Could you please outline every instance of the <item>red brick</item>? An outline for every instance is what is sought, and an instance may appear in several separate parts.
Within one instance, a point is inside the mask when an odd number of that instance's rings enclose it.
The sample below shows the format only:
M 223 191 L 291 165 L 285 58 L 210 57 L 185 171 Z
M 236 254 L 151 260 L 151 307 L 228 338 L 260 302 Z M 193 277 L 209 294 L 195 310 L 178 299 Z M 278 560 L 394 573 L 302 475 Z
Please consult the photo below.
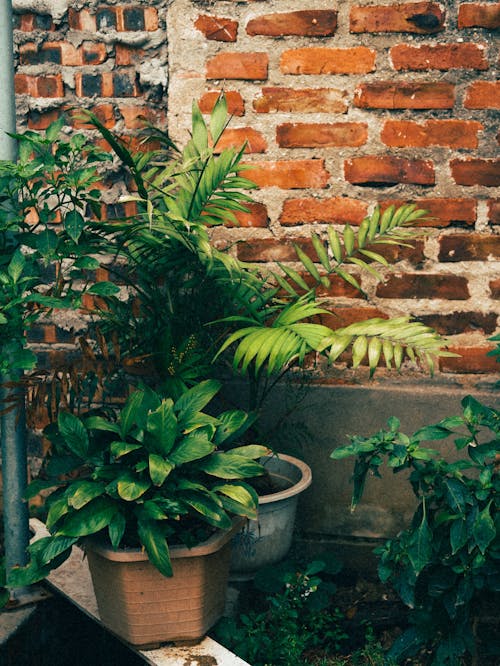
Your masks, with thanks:
M 382 255 L 392 266 L 398 262 L 405 261 L 415 266 L 421 266 L 425 260 L 424 249 L 424 245 L 423 241 L 413 241 L 410 247 L 402 247 L 395 245 L 382 245 L 376 244 L 372 246 L 366 246 L 370 249 Z
M 350 31 L 354 33 L 375 32 L 405 32 L 423 34 L 435 33 L 444 29 L 445 14 L 438 2 L 416 2 L 414 3 L 401 3 L 388 5 L 364 6 L 356 6 L 351 9 L 350 18 Z
M 255 183 L 260 187 L 278 187 L 284 189 L 319 188 L 324 188 L 327 186 L 330 176 L 329 172 L 324 168 L 324 160 L 320 159 L 305 159 L 303 160 L 263 162 L 257 162 L 252 164 L 253 168 L 244 172 L 244 176 Z
M 33 76 L 19 73 L 15 75 L 15 90 L 17 94 L 27 94 L 35 98 L 39 97 L 46 98 L 55 98 L 64 96 L 64 87 L 61 75 Z
M 106 128 L 111 129 L 116 123 L 114 112 L 114 108 L 112 104 L 101 104 L 92 106 L 92 112 Z M 74 109 L 71 114 L 71 118 L 72 124 L 75 129 L 88 129 L 91 127 L 81 115 L 81 109 Z
M 416 82 L 412 83 L 406 82 L 378 82 L 359 85 L 354 92 L 354 105 L 361 108 L 410 109 L 444 109 L 453 108 L 455 100 L 455 89 L 452 84 L 444 82 Z
M 147 56 L 147 50 L 135 46 L 131 46 L 117 43 L 115 46 L 115 64 L 118 66 L 126 66 L 143 63 Z
M 76 95 L 80 97 L 91 97 L 95 96 L 110 97 L 139 97 L 140 91 L 135 80 L 135 73 L 127 71 L 116 71 L 110 72 L 106 71 L 99 74 L 78 72 L 75 75 L 75 85 Z
M 287 113 L 346 113 L 348 107 L 346 99 L 347 93 L 341 90 L 330 88 L 304 89 L 296 89 L 273 87 L 263 87 L 261 96 L 253 100 L 253 108 L 258 113 L 282 112 Z
M 279 220 L 282 225 L 289 226 L 310 223 L 326 223 L 343 224 L 347 223 L 354 224 L 359 224 L 366 216 L 368 207 L 366 203 L 351 198 L 343 197 L 333 197 L 325 199 L 314 199 L 310 198 L 298 199 L 289 199 L 284 202 L 282 211 Z
M 391 274 L 385 282 L 378 285 L 376 291 L 377 297 L 392 299 L 435 299 L 458 300 L 467 300 L 470 296 L 466 277 L 449 274 L 445 275 L 440 274 L 416 273 L 414 274 Z
M 136 106 L 120 105 L 119 111 L 124 120 L 124 124 L 127 129 L 143 129 L 146 123 L 150 123 L 156 125 L 165 125 L 166 121 L 166 115 L 164 111 L 159 109 L 155 109 L 145 106 Z
M 42 30 L 45 32 L 53 32 L 56 30 L 56 26 L 49 15 L 26 13 L 20 14 L 14 13 L 14 29 L 24 32 L 30 32 L 34 30 Z
M 267 142 L 263 135 L 252 127 L 243 127 L 241 128 L 229 128 L 225 130 L 216 147 L 215 152 L 220 153 L 223 149 L 232 148 L 241 149 L 246 141 L 245 153 L 264 153 L 267 149 Z
M 500 186 L 500 160 L 472 159 L 455 159 L 449 162 L 453 178 L 457 184 L 467 186 L 479 185 L 489 187 L 495 187 Z
M 321 315 L 321 322 L 333 329 L 339 329 L 350 325 L 354 323 L 363 322 L 368 319 L 377 318 L 387 319 L 387 315 L 377 308 L 372 306 L 356 307 L 352 306 L 346 307 L 340 307 L 336 306 L 333 313 L 330 315 Z
M 28 120 L 27 124 L 29 129 L 39 130 L 39 131 L 47 129 L 50 124 L 58 119 L 62 113 L 62 109 L 58 108 L 43 112 L 31 109 L 28 114 Z
M 301 277 L 310 288 L 315 288 L 317 296 L 320 298 L 340 298 L 359 299 L 364 298 L 363 294 L 345 281 L 335 276 L 329 276 L 330 286 L 326 287 L 317 284 L 317 282 L 309 273 L 300 273 Z M 295 285 L 294 286 L 298 293 L 302 293 L 306 292 Z M 318 271 L 321 276 L 325 274 L 319 265 Z
M 469 86 L 466 91 L 466 96 L 464 102 L 464 107 L 474 109 L 493 108 L 500 108 L 500 81 L 476 81 Z
M 483 347 L 450 346 L 448 351 L 461 355 L 458 357 L 444 357 L 439 359 L 439 365 L 441 372 L 459 373 L 498 373 L 498 364 L 495 357 L 487 356 L 488 352 L 495 348 L 491 346 Z
M 247 241 L 238 245 L 237 250 L 238 258 L 243 261 L 258 262 L 268 262 L 272 261 L 283 262 L 297 261 L 297 255 L 293 245 L 298 244 L 305 253 L 313 259 L 317 259 L 310 239 L 296 238 L 289 238 L 280 240 L 273 238 L 266 239 L 255 239 Z
M 230 79 L 253 80 L 267 80 L 269 56 L 265 53 L 219 53 L 207 61 L 206 76 L 207 79 Z
M 473 233 L 466 234 L 456 234 L 444 236 L 440 239 L 440 243 L 439 262 L 445 262 L 474 261 L 481 261 L 496 260 L 500 259 L 500 235 Z
M 249 209 L 249 212 L 235 212 L 235 215 L 238 221 L 240 227 L 247 228 L 264 228 L 268 226 L 269 222 L 269 218 L 266 206 L 264 204 L 256 202 L 252 202 L 244 205 Z
M 369 185 L 394 184 L 399 183 L 425 185 L 433 185 L 435 181 L 434 168 L 432 162 L 424 160 L 412 160 L 391 156 L 365 156 L 345 161 L 344 167 L 346 180 L 354 184 L 363 185 Z
M 299 36 L 308 36 L 325 37 L 334 35 L 337 27 L 337 12 L 330 10 L 303 10 L 283 13 L 277 13 L 260 16 L 249 21 L 246 28 L 248 34 L 252 36 L 261 35 L 278 37 L 294 35 Z
M 107 53 L 105 44 L 87 41 L 82 44 L 81 51 L 81 64 L 86 65 L 97 65 L 107 61 Z M 63 64 L 67 64 L 64 61 L 64 51 L 63 54 Z
M 488 201 L 488 219 L 490 223 L 496 225 L 500 225 L 500 199 L 492 199 Z
M 80 66 L 88 64 L 100 64 L 107 59 L 107 54 L 105 45 L 100 43 L 86 42 L 80 48 L 74 47 L 71 43 L 63 41 L 56 41 L 52 42 L 46 42 L 39 46 L 31 42 L 21 45 L 19 49 L 20 60 L 20 64 L 24 65 L 47 64 L 59 64 L 65 66 Z
M 386 145 L 394 147 L 426 147 L 434 145 L 455 148 L 478 148 L 478 132 L 485 128 L 481 123 L 474 121 L 448 120 L 428 120 L 422 123 L 411 121 L 390 120 L 385 122 L 381 135 L 381 139 Z
M 95 32 L 97 29 L 95 16 L 87 9 L 83 9 L 79 11 L 69 7 L 68 16 L 69 27 L 73 30 Z
M 238 22 L 231 19 L 214 16 L 200 15 L 194 23 L 195 27 L 209 40 L 224 42 L 233 42 L 237 41 Z
M 496 279 L 489 282 L 489 286 L 492 298 L 499 300 L 500 298 L 500 278 Z
M 243 116 L 245 112 L 245 106 L 244 101 L 240 93 L 236 91 L 224 91 L 228 110 L 228 113 L 235 116 Z M 210 91 L 203 94 L 198 103 L 201 112 L 205 114 L 210 114 L 217 100 L 220 95 L 221 91 Z
M 375 70 L 376 51 L 363 46 L 349 48 L 308 47 L 284 51 L 280 59 L 280 66 L 282 73 L 295 75 L 302 74 L 362 74 L 371 72 Z
M 277 127 L 276 135 L 278 145 L 283 148 L 322 148 L 348 146 L 355 147 L 365 144 L 368 137 L 367 123 L 345 122 L 339 123 L 285 123 Z
M 500 28 L 500 3 L 496 2 L 487 4 L 475 2 L 473 3 L 463 3 L 459 5 L 458 22 L 458 27 L 461 29 L 475 27 L 490 29 L 496 29 Z
M 459 198 L 455 199 L 447 198 L 428 198 L 424 199 L 415 199 L 410 202 L 417 204 L 418 208 L 428 211 L 428 218 L 418 223 L 418 226 L 431 227 L 444 227 L 461 225 L 466 226 L 474 226 L 476 219 L 477 202 L 473 199 Z M 394 205 L 397 207 L 409 202 L 406 200 L 396 200 L 392 199 L 379 202 L 382 210 L 384 210 L 390 205 Z
M 489 68 L 488 60 L 485 56 L 486 48 L 485 44 L 463 43 L 456 43 L 452 44 L 444 44 L 413 46 L 405 44 L 398 44 L 390 49 L 390 54 L 394 68 L 398 70 L 429 70 L 469 69 L 484 70 Z
M 424 315 L 416 317 L 417 320 L 432 328 L 442 335 L 446 336 L 481 331 L 486 334 L 490 335 L 495 332 L 497 324 L 497 316 L 494 312 L 486 314 L 474 312 L 456 312 L 448 314 L 434 314 Z

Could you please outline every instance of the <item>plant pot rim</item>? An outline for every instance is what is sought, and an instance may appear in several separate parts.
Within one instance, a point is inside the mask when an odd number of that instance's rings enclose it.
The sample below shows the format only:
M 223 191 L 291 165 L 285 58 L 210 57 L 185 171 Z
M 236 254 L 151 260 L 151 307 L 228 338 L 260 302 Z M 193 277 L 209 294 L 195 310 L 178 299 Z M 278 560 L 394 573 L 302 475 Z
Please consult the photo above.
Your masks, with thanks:
M 219 550 L 240 530 L 247 519 L 241 516 L 237 516 L 232 519 L 232 527 L 226 530 L 218 529 L 207 539 L 191 548 L 181 545 L 177 545 L 169 546 L 170 559 L 193 557 L 198 557 L 215 553 Z M 109 560 L 117 562 L 137 562 L 146 561 L 149 559 L 145 549 L 137 548 L 122 548 L 115 550 L 105 542 L 92 538 L 87 538 L 83 544 L 84 550 L 91 550 L 95 553 Z
M 310 486 L 312 481 L 312 472 L 310 467 L 303 461 L 293 456 L 287 454 L 277 453 L 266 456 L 266 459 L 277 459 L 290 464 L 299 469 L 301 476 L 300 480 L 289 487 L 280 491 L 263 495 L 259 495 L 259 505 L 278 501 L 290 498 L 302 492 Z M 270 472 L 272 477 L 273 472 Z

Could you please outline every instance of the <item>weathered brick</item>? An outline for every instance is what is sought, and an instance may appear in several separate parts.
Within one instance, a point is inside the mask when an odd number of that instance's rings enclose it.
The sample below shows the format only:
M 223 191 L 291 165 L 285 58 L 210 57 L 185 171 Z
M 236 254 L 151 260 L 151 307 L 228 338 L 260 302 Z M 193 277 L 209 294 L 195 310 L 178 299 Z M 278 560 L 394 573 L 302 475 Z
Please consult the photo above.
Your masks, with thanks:
M 344 164 L 345 177 L 349 182 L 359 185 L 386 185 L 399 183 L 425 185 L 433 185 L 435 181 L 434 167 L 432 161 L 416 159 L 412 160 L 388 155 L 380 155 L 378 156 L 367 156 L 346 160 Z
M 357 87 L 354 93 L 354 105 L 361 108 L 410 109 L 444 109 L 453 108 L 455 100 L 455 86 L 446 82 L 381 82 L 362 84 Z
M 309 256 L 314 259 L 317 259 L 314 249 L 310 240 L 301 238 L 289 238 L 280 240 L 272 238 L 264 239 L 250 239 L 245 242 L 238 245 L 237 250 L 238 258 L 243 261 L 258 262 L 268 262 L 272 261 L 283 262 L 297 261 L 297 255 L 293 245 L 296 244 Z
M 440 240 L 439 262 L 476 261 L 498 260 L 500 257 L 500 235 L 473 233 L 467 234 L 456 234 L 443 236 Z
M 423 34 L 435 33 L 444 29 L 445 13 L 438 2 L 412 2 L 410 3 L 400 3 L 388 5 L 364 6 L 356 6 L 351 9 L 350 18 L 350 31 L 354 33 L 373 32 L 405 32 Z
M 267 149 L 267 142 L 263 135 L 252 127 L 243 127 L 241 128 L 229 128 L 225 130 L 215 148 L 215 152 L 219 153 L 223 150 L 229 148 L 235 148 L 239 150 L 246 142 L 245 153 L 264 153 Z
M 306 198 L 296 199 L 289 199 L 284 202 L 279 221 L 282 225 L 287 226 L 318 222 L 323 223 L 346 224 L 344 223 L 359 224 L 367 214 L 368 207 L 366 203 L 355 199 L 344 197 L 331 197 L 333 198 L 321 199 Z
M 277 126 L 276 137 L 278 145 L 283 148 L 322 148 L 347 146 L 356 147 L 366 143 L 368 136 L 367 123 L 342 122 L 338 123 L 287 123 Z
M 147 51 L 144 49 L 137 46 L 122 44 L 117 43 L 115 46 L 115 62 L 116 66 L 128 66 L 142 63 L 147 57 Z
M 109 7 L 104 7 L 96 10 L 96 24 L 97 30 L 104 31 L 111 29 L 118 29 L 117 12 L 116 8 Z
M 28 13 L 19 14 L 15 13 L 13 17 L 13 24 L 14 29 L 24 32 L 30 32 L 34 30 L 42 30 L 46 32 L 52 32 L 56 30 L 56 27 L 52 20 L 51 16 L 47 15 Z
M 500 81 L 476 81 L 467 87 L 464 103 L 464 107 L 472 109 L 500 108 Z
M 261 35 L 277 37 L 294 35 L 298 36 L 319 37 L 325 37 L 334 35 L 337 27 L 337 12 L 332 10 L 302 10 L 292 12 L 268 14 L 251 19 L 247 24 L 246 29 L 247 33 L 252 36 Z
M 452 176 L 456 183 L 460 185 L 469 186 L 479 185 L 489 187 L 495 187 L 500 186 L 500 159 L 493 159 L 489 160 L 485 159 L 474 159 L 455 159 L 450 161 L 450 165 Z
M 44 98 L 55 98 L 64 96 L 64 87 L 61 75 L 34 76 L 19 73 L 15 75 L 15 90 L 17 94 L 27 94 L 35 98 L 39 97 Z
M 377 297 L 391 299 L 435 299 L 458 300 L 467 300 L 470 296 L 466 277 L 450 274 L 446 275 L 438 274 L 420 273 L 406 274 L 393 274 L 388 277 L 385 282 L 378 285 L 376 291 Z
M 208 40 L 224 42 L 234 42 L 237 40 L 238 22 L 229 18 L 205 15 L 199 15 L 194 24 L 195 26 Z
M 304 74 L 320 74 L 324 75 L 333 74 L 362 74 L 371 72 L 375 70 L 376 52 L 370 48 L 359 46 L 360 47 L 346 48 L 309 47 L 289 50 L 283 52 L 280 59 L 280 66 L 282 73 L 295 75 Z
M 68 13 L 68 18 L 69 26 L 72 30 L 81 31 L 95 32 L 97 29 L 96 17 L 89 10 L 85 9 L 78 11 L 73 8 L 69 8 Z
M 458 357 L 444 357 L 439 359 L 439 367 L 442 372 L 457 373 L 475 373 L 479 374 L 486 373 L 498 373 L 498 364 L 495 358 L 486 354 L 494 348 L 491 346 L 481 346 L 477 347 L 467 346 L 450 346 L 449 351 L 458 354 Z
M 305 159 L 303 160 L 260 162 L 256 162 L 252 164 L 252 169 L 244 172 L 245 177 L 257 184 L 260 187 L 278 187 L 284 189 L 323 188 L 327 186 L 330 176 L 329 172 L 325 168 L 323 159 Z
M 28 116 L 28 128 L 39 131 L 47 129 L 50 124 L 58 119 L 62 112 L 62 108 L 52 109 L 48 111 L 40 111 L 36 109 L 30 109 Z
M 496 225 L 500 225 L 500 199 L 492 199 L 488 201 L 488 219 L 490 223 Z
M 474 121 L 448 120 L 428 120 L 422 123 L 411 121 L 389 120 L 385 122 L 381 134 L 381 139 L 386 145 L 394 147 L 425 147 L 434 145 L 455 148 L 478 148 L 478 132 L 485 128 L 481 123 Z
M 398 262 L 405 261 L 417 267 L 421 266 L 425 260 L 424 249 L 424 245 L 423 241 L 419 240 L 417 241 L 413 241 L 410 247 L 402 247 L 395 245 L 382 245 L 376 244 L 372 246 L 367 246 L 367 249 L 371 249 L 380 254 L 392 265 Z
M 492 279 L 489 283 L 490 292 L 492 297 L 493 298 L 499 300 L 500 298 L 500 278 L 497 279 L 493 280 Z
M 164 126 L 166 122 L 166 113 L 162 110 L 144 106 L 138 106 L 120 105 L 119 111 L 124 120 L 124 124 L 127 129 L 143 129 L 146 123 L 150 123 L 154 125 Z
M 485 334 L 490 335 L 495 332 L 497 324 L 497 316 L 495 313 L 463 312 L 456 311 L 449 314 L 433 314 L 417 316 L 415 319 L 432 328 L 442 335 L 446 336 L 481 331 Z
M 490 29 L 496 29 L 500 28 L 500 2 L 495 2 L 487 4 L 485 3 L 474 2 L 472 3 L 461 3 L 459 7 L 458 20 L 458 27 L 461 29 L 475 27 Z
M 467 69 L 486 70 L 490 66 L 486 57 L 486 48 L 485 44 L 465 43 L 455 43 L 451 44 L 423 45 L 418 46 L 399 44 L 390 49 L 390 56 L 395 70 L 432 70 Z
M 99 104 L 97 105 L 93 105 L 92 112 L 106 128 L 111 129 L 116 123 L 114 112 L 114 108 L 112 104 Z M 75 129 L 89 129 L 91 126 L 86 122 L 79 109 L 74 109 L 70 115 L 72 124 Z
M 346 113 L 348 107 L 346 99 L 347 95 L 346 91 L 330 88 L 304 89 L 295 89 L 275 87 L 264 87 L 260 96 L 253 100 L 253 108 L 258 113 L 271 113 L 275 112 L 294 113 Z
M 34 42 L 29 42 L 19 46 L 19 61 L 20 65 L 31 65 L 52 63 L 57 64 L 61 64 L 61 42 L 45 43 L 39 48 Z M 76 52 L 76 47 L 71 48 Z
M 321 322 L 333 329 L 336 329 L 348 326 L 352 324 L 364 321 L 368 319 L 377 318 L 387 319 L 387 315 L 381 310 L 373 306 L 348 306 L 342 307 L 336 306 L 334 312 L 330 315 L 321 315 Z
M 77 97 L 91 97 L 95 96 L 110 97 L 137 97 L 140 93 L 136 83 L 134 73 L 115 71 L 113 72 L 103 72 L 99 74 L 95 74 L 78 72 L 75 75 L 75 85 Z
M 107 60 L 107 53 L 105 45 L 106 44 L 87 41 L 82 44 L 80 51 L 81 55 L 81 65 L 96 65 L 101 64 Z M 63 66 L 68 64 L 65 60 L 65 53 L 63 50 Z
M 418 226 L 433 227 L 464 226 L 474 226 L 476 220 L 477 208 L 477 204 L 474 199 L 458 198 L 454 199 L 448 198 L 427 198 L 423 199 L 415 199 L 410 202 L 415 203 L 419 208 L 428 211 L 428 218 L 418 223 Z M 390 205 L 394 205 L 397 207 L 409 202 L 407 200 L 399 199 L 392 199 L 379 202 L 382 210 L 384 210 Z
M 240 92 L 234 91 L 224 91 L 227 105 L 228 113 L 235 116 L 243 116 L 245 112 L 245 104 Z M 221 91 L 210 91 L 203 94 L 198 103 L 201 112 L 205 114 L 211 113 L 215 104 L 221 93 Z
M 244 204 L 248 208 L 248 212 L 243 212 L 235 211 L 235 215 L 238 221 L 239 226 L 245 228 L 264 228 L 268 226 L 269 222 L 269 218 L 266 206 L 264 204 L 257 202 L 253 202 Z M 234 225 L 228 224 L 229 227 Z
M 219 53 L 208 60 L 206 70 L 206 79 L 230 79 L 253 80 L 267 80 L 269 57 L 266 53 Z

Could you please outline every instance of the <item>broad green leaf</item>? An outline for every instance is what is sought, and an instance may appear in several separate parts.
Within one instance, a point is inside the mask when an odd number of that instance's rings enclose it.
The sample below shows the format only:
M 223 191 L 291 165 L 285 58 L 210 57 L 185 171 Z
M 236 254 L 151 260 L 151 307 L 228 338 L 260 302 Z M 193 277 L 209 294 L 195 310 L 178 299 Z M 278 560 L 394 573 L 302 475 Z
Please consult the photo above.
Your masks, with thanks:
M 229 410 L 221 414 L 218 419 L 218 423 L 214 437 L 213 442 L 218 446 L 224 442 L 228 443 L 242 435 L 256 420 L 256 415 L 251 415 L 242 410 L 234 409 L 236 410 Z
M 257 519 L 257 515 L 258 497 L 254 490 L 249 486 L 244 486 L 240 484 L 226 484 L 213 487 L 213 491 L 226 497 L 221 499 L 225 509 L 237 515 L 242 515 L 247 517 L 252 520 Z M 227 502 L 228 498 L 232 502 Z
M 88 433 L 82 421 L 72 413 L 60 411 L 58 417 L 58 424 L 59 430 L 69 450 L 78 457 L 85 459 L 88 455 L 89 443 Z
M 345 250 L 348 256 L 352 254 L 354 250 L 355 242 L 355 236 L 352 227 L 347 223 L 344 228 L 343 237 Z
M 256 462 L 239 456 L 220 452 L 222 453 L 215 453 L 205 460 L 199 463 L 199 468 L 211 475 L 225 479 L 242 479 L 262 475 L 262 466 Z
M 52 502 L 47 516 L 46 523 L 47 528 L 51 531 L 61 517 L 67 514 L 69 510 L 69 507 L 66 498 L 62 497 Z
M 432 546 L 433 534 L 427 522 L 425 510 L 425 504 L 423 504 L 423 513 L 421 522 L 418 528 L 412 532 L 410 543 L 408 550 L 408 556 L 417 577 L 430 560 L 432 550 Z
M 465 485 L 457 479 L 451 478 L 446 478 L 444 481 L 444 486 L 446 489 L 446 495 L 448 503 L 452 509 L 460 513 L 464 512 L 467 503 L 469 499 L 469 493 Z
M 65 123 L 65 119 L 62 114 L 59 118 L 54 121 L 47 127 L 45 137 L 50 142 L 54 142 L 59 135 Z
M 478 513 L 474 521 L 472 531 L 474 539 L 481 553 L 484 555 L 488 547 L 495 537 L 496 535 L 496 530 L 494 522 L 490 512 L 490 508 L 493 501 L 492 499 L 487 506 L 482 511 Z
M 64 218 L 63 224 L 66 231 L 72 240 L 77 243 L 85 227 L 85 222 L 83 217 L 80 212 L 76 210 L 72 210 L 67 213 Z
M 342 263 L 343 259 L 342 247 L 340 241 L 338 234 L 332 226 L 328 226 L 329 245 L 334 258 L 338 264 Z
M 109 525 L 117 511 L 117 508 L 113 500 L 107 498 L 99 497 L 86 504 L 83 508 L 68 515 L 64 521 L 62 527 L 58 530 L 57 535 L 80 537 L 95 534 Z
M 145 548 L 150 561 L 160 572 L 163 576 L 170 577 L 173 575 L 169 551 L 164 531 L 159 525 L 152 521 L 140 521 L 138 524 L 138 535 L 141 542 Z
M 117 294 L 120 290 L 118 286 L 111 282 L 107 281 L 103 281 L 93 284 L 87 291 L 88 293 L 93 294 L 100 296 L 108 296 Z
M 454 521 L 450 528 L 450 543 L 452 550 L 452 554 L 454 555 L 467 543 L 468 535 L 467 525 L 465 519 L 461 516 L 456 520 Z
M 73 507 L 75 509 L 80 509 L 89 502 L 105 493 L 105 486 L 101 483 L 84 480 L 84 481 L 72 483 L 64 494 L 69 506 Z
M 84 419 L 83 422 L 88 430 L 94 430 L 107 431 L 119 434 L 120 430 L 119 426 L 115 423 L 110 421 L 104 417 L 96 416 L 92 416 Z
M 170 462 L 176 465 L 182 465 L 205 457 L 212 453 L 215 449 L 215 444 L 208 439 L 206 435 L 200 432 L 195 431 L 185 436 L 175 447 L 170 453 L 168 457 Z
M 175 404 L 175 410 L 179 415 L 179 421 L 189 418 L 194 414 L 201 411 L 212 399 L 219 391 L 221 386 L 220 382 L 213 380 L 206 380 L 199 383 L 187 391 L 179 398 Z
M 162 456 L 153 453 L 149 455 L 149 471 L 150 477 L 154 485 L 161 486 L 174 467 L 174 465 L 169 461 L 164 459 Z
M 145 493 L 151 486 L 150 482 L 135 475 L 131 471 L 126 471 L 118 477 L 117 484 L 117 492 L 121 498 L 127 501 L 135 501 Z
M 147 432 L 151 434 L 156 452 L 162 455 L 168 455 L 174 445 L 178 430 L 178 424 L 174 411 L 172 399 L 165 399 L 156 410 L 148 415 L 146 425 Z
M 216 145 L 221 135 L 225 128 L 228 121 L 227 102 L 224 94 L 221 94 L 217 99 L 210 116 L 210 131 L 213 143 Z
M 223 529 L 229 529 L 232 523 L 221 502 L 214 493 L 185 491 L 181 496 L 183 501 L 198 513 L 202 517 L 204 521 L 216 527 Z
M 133 443 L 116 440 L 110 444 L 110 450 L 112 454 L 115 458 L 119 458 L 130 453 L 134 451 L 142 448 L 142 444 L 137 443 Z
M 47 259 L 53 257 L 58 245 L 59 241 L 58 237 L 55 231 L 51 229 L 45 229 L 36 234 L 36 248 L 39 252 L 41 256 Z
M 232 455 L 237 455 L 252 459 L 257 459 L 269 454 L 270 450 L 266 447 L 261 445 L 243 445 L 245 446 L 236 447 L 229 450 Z
M 48 537 L 46 542 L 45 538 L 38 540 L 37 543 L 44 541 L 44 547 L 37 552 L 37 560 L 44 565 L 49 563 L 65 551 L 69 549 L 78 541 L 78 537 L 56 536 Z
M 112 547 L 116 550 L 119 546 L 122 538 L 125 531 L 126 525 L 126 520 L 123 514 L 118 511 L 113 517 L 111 521 L 108 526 L 108 533 L 109 537 Z
M 26 264 L 26 259 L 19 248 L 14 252 L 10 261 L 7 268 L 7 272 L 15 285 L 17 283 L 22 274 Z
M 352 360 L 354 368 L 358 367 L 364 358 L 367 352 L 368 346 L 368 342 L 366 336 L 359 336 L 354 342 L 352 348 Z

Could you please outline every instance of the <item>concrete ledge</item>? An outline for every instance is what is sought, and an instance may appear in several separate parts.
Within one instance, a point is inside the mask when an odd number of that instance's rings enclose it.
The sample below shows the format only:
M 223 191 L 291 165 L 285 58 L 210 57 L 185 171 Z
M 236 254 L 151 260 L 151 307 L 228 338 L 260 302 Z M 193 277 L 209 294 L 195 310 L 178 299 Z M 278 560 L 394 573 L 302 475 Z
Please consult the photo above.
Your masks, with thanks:
M 251 666 L 244 661 L 209 637 L 205 637 L 201 642 L 195 645 L 185 646 L 166 645 L 154 650 L 138 650 L 125 643 L 128 648 L 144 659 L 145 663 L 157 666 L 186 666 L 186 664 L 200 664 L 205 663 L 214 666 Z M 52 588 L 71 602 L 100 625 L 104 626 L 100 619 L 98 611 L 89 570 L 83 551 L 74 547 L 72 554 L 63 565 L 51 573 L 47 580 Z M 44 524 L 37 520 L 31 520 L 30 525 L 35 532 L 35 539 L 46 536 L 47 532 Z

